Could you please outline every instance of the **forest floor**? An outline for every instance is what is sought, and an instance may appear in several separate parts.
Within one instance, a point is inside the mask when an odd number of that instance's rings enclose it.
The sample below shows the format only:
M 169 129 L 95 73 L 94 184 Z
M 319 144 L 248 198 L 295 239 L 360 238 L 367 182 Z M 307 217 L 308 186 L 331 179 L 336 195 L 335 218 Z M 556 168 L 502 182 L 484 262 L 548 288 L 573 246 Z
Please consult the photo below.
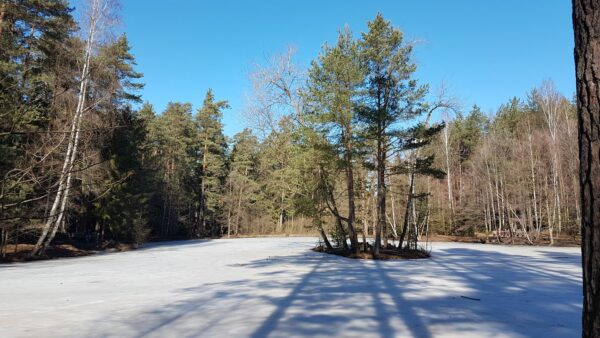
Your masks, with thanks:
M 5 256 L 0 258 L 0 264 L 4 263 L 23 262 L 34 260 L 41 260 L 61 258 L 86 256 L 101 253 L 123 252 L 137 249 L 138 245 L 132 244 L 120 243 L 112 241 L 104 242 L 97 246 L 92 243 L 68 241 L 63 240 L 62 242 L 50 246 L 43 257 L 31 258 L 30 253 L 33 248 L 33 244 L 20 244 L 16 245 L 12 244 L 7 245 L 5 249 Z M 531 245 L 523 237 L 507 238 L 501 238 L 502 242 L 498 243 L 497 237 L 490 235 L 486 238 L 484 234 L 479 234 L 476 236 L 458 236 L 434 234 L 429 236 L 427 242 L 446 242 L 469 243 L 477 243 L 497 245 L 523 245 L 527 246 Z M 566 235 L 556 236 L 554 246 L 559 247 L 579 247 L 581 242 L 581 238 Z M 293 237 L 310 237 L 310 234 L 291 234 L 283 235 L 247 235 L 231 237 L 236 239 L 249 238 L 270 238 Z M 390 251 L 390 255 L 385 259 L 419 258 L 423 258 L 420 253 L 416 253 L 419 257 L 406 257 Z M 536 246 L 550 246 L 547 236 L 539 241 L 533 243 Z M 372 258 L 370 253 L 361 253 L 361 257 L 357 258 L 369 259 Z M 369 241 L 372 242 L 373 238 L 368 236 Z M 396 242 L 390 239 L 394 246 Z M 150 242 L 156 244 L 161 242 Z
M 317 239 L 289 237 L 205 240 L 150 244 L 138 250 L 76 258 L 0 265 L 0 337 L 332 337 L 575 337 L 580 335 L 581 287 L 580 250 L 576 248 L 486 245 L 469 243 L 432 243 L 432 257 L 428 259 L 379 261 L 350 259 L 311 251 Z
M 72 257 L 79 257 L 91 255 L 99 253 L 108 253 L 128 251 L 136 249 L 139 246 L 131 244 L 125 244 L 114 242 L 108 242 L 97 246 L 92 244 L 72 242 L 72 243 L 65 242 L 58 244 L 54 244 L 48 247 L 44 256 L 41 257 L 31 258 L 30 254 L 34 248 L 33 244 L 6 245 L 4 258 L 0 257 L 0 264 L 2 263 L 23 262 L 35 260 L 41 260 Z

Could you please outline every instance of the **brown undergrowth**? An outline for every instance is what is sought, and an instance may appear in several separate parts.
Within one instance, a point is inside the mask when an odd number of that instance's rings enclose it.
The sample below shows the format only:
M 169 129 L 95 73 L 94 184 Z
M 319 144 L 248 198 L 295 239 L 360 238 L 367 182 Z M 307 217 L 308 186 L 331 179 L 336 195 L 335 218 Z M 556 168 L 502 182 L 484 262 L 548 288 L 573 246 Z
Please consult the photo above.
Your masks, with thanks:
M 91 255 L 101 252 L 118 252 L 129 251 L 137 248 L 139 246 L 132 244 L 127 244 L 112 242 L 107 242 L 100 246 L 94 246 L 87 244 L 83 244 L 79 245 L 75 244 L 58 244 L 49 246 L 46 251 L 45 254 L 39 257 L 30 257 L 34 244 L 28 244 L 8 245 L 5 249 L 5 256 L 0 258 L 0 263 L 22 262 L 40 260 L 74 257 L 79 257 Z
M 364 244 L 360 242 L 361 251 L 357 253 L 340 248 L 329 249 L 322 245 L 317 246 L 312 249 L 313 251 L 341 256 L 348 258 L 355 259 L 380 260 L 418 259 L 431 258 L 430 252 L 424 249 L 404 249 L 400 250 L 392 246 L 389 246 L 381 249 L 379 254 L 376 258 L 372 253 L 372 248 L 369 244 L 365 252 Z

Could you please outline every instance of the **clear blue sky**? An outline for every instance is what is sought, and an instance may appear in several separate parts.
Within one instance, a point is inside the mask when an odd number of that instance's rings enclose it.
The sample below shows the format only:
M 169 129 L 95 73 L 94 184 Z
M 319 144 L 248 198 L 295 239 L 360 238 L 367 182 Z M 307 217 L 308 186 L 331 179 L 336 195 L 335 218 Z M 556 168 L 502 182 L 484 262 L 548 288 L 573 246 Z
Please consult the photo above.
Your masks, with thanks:
M 198 109 L 208 87 L 212 88 L 217 98 L 229 100 L 232 108 L 224 113 L 225 133 L 231 136 L 245 127 L 241 114 L 249 89 L 248 74 L 254 63 L 263 61 L 265 56 L 282 52 L 289 45 L 298 47 L 298 62 L 307 65 L 318 53 L 323 43 L 335 41 L 338 29 L 348 24 L 356 35 L 366 29 L 366 22 L 380 12 L 404 32 L 407 39 L 420 41 L 415 51 L 415 58 L 419 66 L 416 77 L 434 88 L 444 81 L 466 109 L 477 103 L 488 113 L 513 96 L 524 96 L 527 91 L 548 78 L 554 80 L 558 89 L 570 98 L 574 92 L 574 67 L 570 1 L 566 0 L 463 0 L 411 1 L 339 0 L 267 1 L 123 0 L 122 15 L 124 26 L 146 84 L 142 94 L 144 99 L 152 103 L 160 113 L 169 101 L 191 102 Z

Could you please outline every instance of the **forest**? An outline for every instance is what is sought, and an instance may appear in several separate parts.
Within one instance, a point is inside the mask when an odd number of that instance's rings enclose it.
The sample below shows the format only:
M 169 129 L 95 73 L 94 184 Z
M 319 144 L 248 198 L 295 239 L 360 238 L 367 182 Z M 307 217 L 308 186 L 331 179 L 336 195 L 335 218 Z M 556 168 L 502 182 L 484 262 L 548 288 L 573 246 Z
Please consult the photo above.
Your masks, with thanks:
M 248 128 L 230 138 L 224 135 L 222 117 L 229 112 L 228 101 L 209 89 L 200 107 L 184 102 L 170 102 L 164 111 L 158 111 L 138 93 L 145 85 L 126 35 L 116 33 L 117 7 L 106 1 L 91 1 L 85 21 L 77 22 L 67 1 L 43 1 L 2 2 L 0 6 L 0 253 L 19 252 L 19 244 L 33 256 L 42 256 L 52 243 L 87 243 L 98 247 L 110 242 L 141 244 L 148 241 L 231 236 L 321 234 L 325 246 L 343 246 L 354 250 L 374 236 L 374 250 L 391 245 L 416 247 L 418 241 L 437 235 L 476 237 L 481 241 L 534 244 L 573 241 L 580 235 L 576 104 L 547 80 L 526 93 L 516 93 L 494 112 L 483 112 L 478 106 L 466 107 L 442 84 L 421 83 L 416 77 L 417 63 L 413 56 L 413 46 L 394 25 L 380 14 L 368 23 L 368 31 L 357 34 L 341 26 L 337 41 L 326 41 L 307 69 L 294 61 L 294 48 L 254 66 L 249 78 L 253 91 L 246 111 Z

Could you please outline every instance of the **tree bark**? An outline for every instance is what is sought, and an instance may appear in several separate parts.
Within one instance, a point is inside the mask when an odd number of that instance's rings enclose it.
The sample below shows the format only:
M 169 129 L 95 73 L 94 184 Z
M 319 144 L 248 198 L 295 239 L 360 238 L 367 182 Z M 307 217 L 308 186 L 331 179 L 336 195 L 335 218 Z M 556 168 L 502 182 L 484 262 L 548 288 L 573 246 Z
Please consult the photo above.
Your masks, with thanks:
M 412 206 L 414 193 L 415 176 L 414 171 L 410 175 L 409 189 L 408 194 L 407 201 L 404 218 L 402 230 L 401 234 L 399 238 L 398 249 L 403 250 L 403 244 L 408 228 L 410 221 L 410 211 Z
M 323 223 L 322 218 L 323 210 L 321 207 L 318 213 L 317 226 L 317 227 L 321 237 L 328 251 L 329 250 L 333 250 L 333 248 L 327 236 L 323 227 Z
M 582 244 L 583 292 L 582 337 L 600 337 L 600 3 L 596 0 L 573 0 L 573 19 L 575 43 L 574 55 L 576 68 L 577 106 L 578 115 L 580 172 L 580 189 L 582 218 Z
M 443 138 L 445 158 L 446 172 L 448 207 L 449 212 L 450 216 L 450 226 L 453 227 L 454 217 L 454 200 L 452 188 L 452 180 L 450 164 L 450 149 L 448 127 L 449 126 L 445 126 L 443 133 Z
M 346 234 L 343 226 L 342 221 L 347 221 L 347 218 L 343 218 L 339 212 L 333 191 L 328 182 L 324 170 L 321 168 L 319 172 L 320 178 L 322 181 L 326 190 L 326 203 L 327 207 L 336 220 L 336 228 L 341 239 L 340 239 L 345 250 L 349 250 L 348 244 L 346 238 Z
M 208 141 L 208 136 L 206 136 L 204 142 L 201 167 L 202 173 L 200 179 L 199 209 L 199 225 L 202 229 L 202 235 L 207 236 L 206 221 L 206 204 L 205 187 L 205 183 L 207 163 Z M 196 229 L 196 236 L 200 237 L 199 229 Z
M 528 121 L 528 147 L 530 160 L 531 172 L 531 176 L 533 200 L 533 204 L 534 218 L 535 228 L 538 235 L 539 236 L 541 226 L 540 221 L 538 214 L 538 206 L 536 180 L 535 169 L 535 165 L 532 144 L 532 138 L 531 127 Z
M 230 181 L 229 188 L 230 188 L 229 191 L 228 211 L 227 220 L 227 237 L 229 238 L 231 235 L 231 225 L 232 211 L 233 205 L 232 207 L 233 195 L 233 186 Z
M 349 124 L 347 124 L 345 134 L 346 132 L 345 141 L 344 139 L 345 147 L 346 175 L 347 190 L 348 198 L 348 218 L 347 222 L 352 251 L 356 253 L 360 251 L 357 234 L 354 226 L 355 214 L 355 206 L 354 179 L 353 168 L 352 153 L 351 128 Z
M 283 230 L 283 225 L 285 208 L 284 204 L 285 196 L 285 192 L 282 188 L 281 194 L 280 205 L 280 209 L 278 221 L 275 233 L 280 234 Z
M 385 227 L 386 221 L 385 217 L 386 215 L 386 184 L 385 179 L 386 149 L 384 137 L 381 132 L 377 140 L 377 219 L 375 235 L 375 241 L 373 251 L 373 256 L 378 257 L 381 249 L 381 237 L 386 235 L 384 232 L 382 235 L 382 231 Z

